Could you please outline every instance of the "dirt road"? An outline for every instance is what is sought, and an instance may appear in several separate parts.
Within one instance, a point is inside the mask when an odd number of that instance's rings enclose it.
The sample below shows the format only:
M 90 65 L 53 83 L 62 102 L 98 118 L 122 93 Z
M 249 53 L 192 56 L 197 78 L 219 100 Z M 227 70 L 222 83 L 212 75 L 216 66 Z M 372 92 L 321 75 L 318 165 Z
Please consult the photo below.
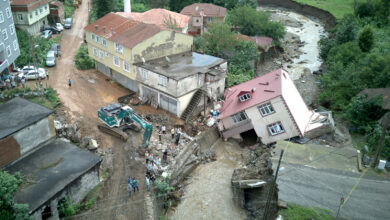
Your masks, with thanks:
M 144 184 L 144 177 L 145 169 L 143 165 L 143 159 L 136 160 L 135 146 L 139 146 L 142 136 L 138 133 L 133 133 L 128 143 L 124 143 L 110 136 L 100 133 L 97 128 L 97 124 L 100 123 L 97 116 L 97 109 L 101 106 L 116 102 L 117 98 L 123 95 L 128 94 L 128 90 L 106 79 L 106 77 L 94 70 L 81 71 L 76 69 L 74 65 L 74 55 L 81 44 L 83 40 L 84 28 L 88 23 L 88 1 L 83 1 L 82 5 L 76 10 L 72 20 L 74 20 L 72 28 L 68 30 L 64 30 L 62 34 L 61 47 L 62 56 L 58 61 L 56 67 L 49 69 L 50 74 L 49 85 L 56 89 L 67 113 L 71 116 L 70 120 L 73 122 L 78 122 L 81 127 L 82 135 L 91 135 L 98 139 L 101 148 L 113 148 L 113 171 L 109 173 L 109 179 L 105 182 L 98 200 L 89 211 L 80 214 L 75 217 L 78 219 L 145 219 Z M 129 198 L 127 191 L 127 184 L 126 179 L 129 175 L 134 176 L 140 180 L 140 191 L 135 197 Z M 68 80 L 72 79 L 72 87 L 68 88 Z

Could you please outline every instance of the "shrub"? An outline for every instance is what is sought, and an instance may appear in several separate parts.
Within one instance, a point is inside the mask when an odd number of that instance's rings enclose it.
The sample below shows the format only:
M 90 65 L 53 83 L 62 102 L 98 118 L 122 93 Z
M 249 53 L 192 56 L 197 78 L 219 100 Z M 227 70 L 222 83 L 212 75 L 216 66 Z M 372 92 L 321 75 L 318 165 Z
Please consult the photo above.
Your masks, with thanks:
M 74 205 L 71 202 L 70 196 L 65 199 L 60 201 L 57 206 L 58 211 L 60 219 L 61 218 L 73 216 L 76 212 L 76 209 Z
M 91 59 L 88 54 L 88 47 L 84 45 L 81 45 L 75 56 L 75 64 L 77 69 L 83 70 L 87 69 L 91 69 L 95 67 L 95 63 L 94 60 Z
M 359 34 L 358 38 L 358 42 L 360 49 L 364 52 L 369 52 L 372 48 L 374 44 L 374 39 L 373 28 L 372 30 L 371 26 L 368 25 L 363 28 L 363 29 Z
M 155 181 L 155 183 L 154 183 L 157 189 L 158 198 L 159 197 L 161 197 L 165 196 L 165 195 L 173 190 L 174 190 L 174 188 L 168 185 L 170 184 L 167 183 L 167 179 L 163 179 Z

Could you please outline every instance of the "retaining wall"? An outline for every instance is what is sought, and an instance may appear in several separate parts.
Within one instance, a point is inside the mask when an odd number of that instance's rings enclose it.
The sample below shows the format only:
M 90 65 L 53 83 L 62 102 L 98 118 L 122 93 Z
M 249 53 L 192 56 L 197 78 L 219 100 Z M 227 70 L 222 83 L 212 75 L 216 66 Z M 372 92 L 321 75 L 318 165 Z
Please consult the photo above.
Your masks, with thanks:
M 267 6 L 280 7 L 285 8 L 310 17 L 314 17 L 318 19 L 325 25 L 325 29 L 327 30 L 331 29 L 337 24 L 336 19 L 332 14 L 325 10 L 314 7 L 315 6 L 306 5 L 296 2 L 292 0 L 258 0 L 259 7 L 260 6 Z

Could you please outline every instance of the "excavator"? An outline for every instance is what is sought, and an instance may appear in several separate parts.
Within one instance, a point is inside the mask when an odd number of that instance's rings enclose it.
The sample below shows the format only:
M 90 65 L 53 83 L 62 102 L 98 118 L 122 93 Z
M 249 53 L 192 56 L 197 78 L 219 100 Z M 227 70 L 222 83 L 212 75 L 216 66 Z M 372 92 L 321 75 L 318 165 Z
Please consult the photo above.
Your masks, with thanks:
M 104 123 L 98 125 L 99 130 L 114 136 L 120 138 L 125 141 L 128 139 L 128 135 L 124 131 L 127 129 L 132 129 L 138 131 L 144 130 L 143 138 L 142 147 L 147 147 L 149 143 L 150 138 L 152 134 L 153 126 L 149 123 L 143 120 L 141 116 L 137 115 L 131 107 L 127 105 L 122 105 L 119 103 L 115 103 L 99 108 L 98 111 L 98 118 Z

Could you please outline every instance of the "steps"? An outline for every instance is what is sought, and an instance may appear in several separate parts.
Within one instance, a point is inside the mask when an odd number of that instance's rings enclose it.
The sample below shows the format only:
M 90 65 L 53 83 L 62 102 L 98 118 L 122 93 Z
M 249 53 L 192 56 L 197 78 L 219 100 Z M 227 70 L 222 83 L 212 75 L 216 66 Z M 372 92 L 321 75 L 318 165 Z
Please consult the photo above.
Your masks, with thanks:
M 183 113 L 180 118 L 184 121 L 187 122 L 191 117 L 193 112 L 198 106 L 203 95 L 203 90 L 199 89 L 198 89 L 193 96 L 190 102 Z

